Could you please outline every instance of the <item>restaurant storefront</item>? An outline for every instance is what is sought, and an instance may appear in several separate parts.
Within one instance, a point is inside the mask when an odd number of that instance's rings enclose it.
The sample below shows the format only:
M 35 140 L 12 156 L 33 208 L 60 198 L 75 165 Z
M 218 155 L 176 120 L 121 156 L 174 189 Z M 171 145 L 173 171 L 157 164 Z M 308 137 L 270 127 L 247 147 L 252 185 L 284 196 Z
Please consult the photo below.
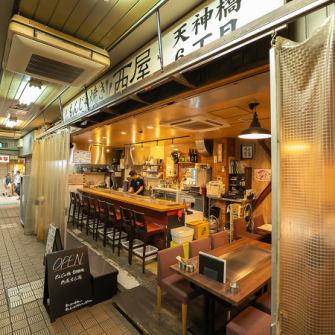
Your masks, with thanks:
M 331 181 L 334 173 L 333 142 L 334 105 L 332 97 L 333 87 L 334 7 L 326 1 L 263 1 L 256 9 L 251 1 L 207 1 L 165 31 L 160 32 L 160 17 L 157 13 L 158 36 L 61 106 L 62 121 L 35 137 L 30 182 L 26 195 L 25 232 L 36 234 L 39 240 L 48 240 L 50 224 L 59 229 L 62 247 L 75 247 L 80 240 L 100 252 L 114 269 L 104 275 L 103 288 L 126 268 L 140 283 L 157 279 L 155 302 L 142 314 L 133 309 L 143 297 L 138 288 L 118 294 L 114 304 L 144 333 L 165 333 L 154 324 L 143 324 L 143 314 L 150 313 L 167 325 L 164 313 L 177 302 L 181 321 L 169 324 L 178 328 L 170 333 L 216 334 L 222 332 L 232 334 L 332 334 L 335 326 L 331 313 L 335 308 L 333 276 L 334 252 L 334 219 Z M 93 276 L 93 300 L 99 301 L 112 297 L 104 292 L 97 293 L 99 275 Z M 175 300 L 169 304 L 169 295 Z

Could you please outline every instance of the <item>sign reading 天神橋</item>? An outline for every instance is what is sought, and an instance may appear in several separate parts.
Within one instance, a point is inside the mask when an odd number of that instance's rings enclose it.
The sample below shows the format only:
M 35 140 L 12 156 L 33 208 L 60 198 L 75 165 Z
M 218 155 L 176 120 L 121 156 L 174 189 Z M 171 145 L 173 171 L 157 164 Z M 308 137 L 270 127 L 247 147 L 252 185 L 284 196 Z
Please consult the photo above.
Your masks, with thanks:
M 272 11 L 284 4 L 284 0 L 268 0 L 264 1 L 250 0 L 215 0 L 213 1 L 207 1 L 187 16 L 165 32 L 162 36 L 163 53 L 164 65 L 167 65 L 223 36 Z M 103 104 L 104 100 L 120 93 L 127 88 L 150 75 L 160 70 L 159 51 L 157 39 L 145 46 L 139 51 L 124 61 L 117 68 L 112 70 L 88 88 L 87 92 L 88 102 L 85 93 L 78 96 L 69 103 L 63 107 L 63 118 L 64 122 L 68 122 L 72 119 L 82 116 Z

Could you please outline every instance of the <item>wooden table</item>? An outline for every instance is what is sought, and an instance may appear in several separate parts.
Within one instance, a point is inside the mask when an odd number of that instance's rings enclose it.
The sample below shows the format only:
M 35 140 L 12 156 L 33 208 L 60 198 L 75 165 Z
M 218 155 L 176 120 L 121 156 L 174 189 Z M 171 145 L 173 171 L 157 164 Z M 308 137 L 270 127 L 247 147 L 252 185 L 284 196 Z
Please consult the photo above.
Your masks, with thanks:
M 247 298 L 265 285 L 271 278 L 272 273 L 271 264 L 271 256 L 243 277 L 237 281 L 239 285 L 239 290 L 235 293 L 230 292 L 230 278 L 227 278 L 226 283 L 220 283 L 199 273 L 198 268 L 199 257 L 195 257 L 191 259 L 195 265 L 196 269 L 193 273 L 184 272 L 178 268 L 177 264 L 170 267 L 172 269 L 204 291 L 206 299 L 206 303 L 204 312 L 205 318 L 204 326 L 205 324 L 204 334 L 214 334 L 214 320 L 212 316 L 215 314 L 215 297 L 220 299 L 233 306 L 237 306 L 244 302 Z M 271 245 L 245 237 L 225 246 L 212 250 L 206 253 L 219 257 L 235 252 L 246 246 L 253 246 L 265 250 L 271 251 Z M 227 269 L 229 269 L 229 260 L 227 263 Z

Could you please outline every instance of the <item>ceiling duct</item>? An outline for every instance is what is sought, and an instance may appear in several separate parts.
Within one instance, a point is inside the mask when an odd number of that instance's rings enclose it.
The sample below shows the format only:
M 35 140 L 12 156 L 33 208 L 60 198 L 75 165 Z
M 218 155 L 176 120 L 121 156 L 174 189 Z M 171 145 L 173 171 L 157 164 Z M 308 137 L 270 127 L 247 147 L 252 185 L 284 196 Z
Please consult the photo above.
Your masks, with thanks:
M 228 122 L 221 118 L 210 116 L 204 115 L 198 115 L 182 119 L 166 122 L 161 123 L 161 125 L 178 129 L 183 130 L 194 132 L 206 132 L 211 131 L 230 126 Z
M 196 148 L 199 154 L 207 156 L 211 156 L 213 153 L 213 140 L 211 139 L 204 139 L 200 140 L 195 140 Z
M 14 15 L 10 22 L 4 60 L 4 68 L 9 71 L 28 75 L 45 81 L 52 82 L 63 85 L 76 86 L 82 86 L 90 82 L 97 76 L 109 68 L 110 64 L 110 58 L 106 51 L 95 46 L 33 21 L 18 15 Z

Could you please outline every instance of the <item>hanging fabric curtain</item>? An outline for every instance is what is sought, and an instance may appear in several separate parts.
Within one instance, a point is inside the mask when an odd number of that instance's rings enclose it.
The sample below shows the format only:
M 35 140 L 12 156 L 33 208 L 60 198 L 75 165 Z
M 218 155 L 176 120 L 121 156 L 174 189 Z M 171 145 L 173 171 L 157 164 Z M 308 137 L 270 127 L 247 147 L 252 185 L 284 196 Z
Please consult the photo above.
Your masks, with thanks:
M 64 240 L 66 228 L 65 220 L 68 197 L 67 187 L 68 183 L 68 166 L 70 151 L 70 134 L 68 130 L 64 130 L 60 132 L 34 142 L 32 157 L 32 166 L 27 195 L 27 199 L 25 211 L 27 216 L 24 228 L 26 234 L 36 234 L 39 240 L 44 240 L 46 236 L 47 230 L 50 224 L 52 224 L 60 228 L 61 234 Z
M 334 334 L 335 328 L 335 186 L 335 93 L 334 58 L 335 17 L 333 16 L 310 38 L 299 44 L 279 37 L 275 45 L 276 91 L 276 103 L 271 104 L 279 109 L 273 115 L 278 121 L 278 137 L 273 144 L 278 151 L 278 201 L 274 208 L 278 208 L 278 249 L 279 271 L 277 277 L 277 299 L 279 327 L 283 335 L 327 335 Z

